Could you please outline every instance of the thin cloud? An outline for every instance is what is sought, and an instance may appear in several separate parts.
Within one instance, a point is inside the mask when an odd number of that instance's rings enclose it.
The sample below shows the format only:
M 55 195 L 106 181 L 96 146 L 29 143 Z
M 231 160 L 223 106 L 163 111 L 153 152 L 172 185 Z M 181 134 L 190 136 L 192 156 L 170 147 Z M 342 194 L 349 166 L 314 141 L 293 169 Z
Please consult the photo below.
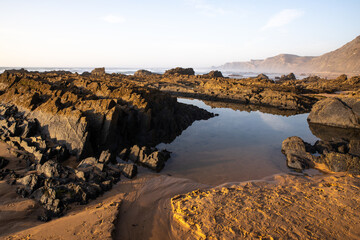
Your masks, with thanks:
M 265 26 L 263 26 L 261 30 L 264 30 L 274 28 L 278 28 L 286 25 L 290 23 L 296 19 L 304 15 L 304 11 L 296 9 L 285 9 L 271 17 L 268 21 Z
M 218 15 L 222 15 L 226 13 L 227 12 L 223 9 L 219 7 L 217 7 L 209 3 L 205 0 L 187 0 L 186 2 L 190 5 L 194 7 L 195 9 L 199 10 L 202 14 L 213 17 Z
M 112 23 L 112 24 L 117 23 L 121 23 L 125 21 L 126 20 L 122 17 L 110 14 L 102 18 L 105 22 Z

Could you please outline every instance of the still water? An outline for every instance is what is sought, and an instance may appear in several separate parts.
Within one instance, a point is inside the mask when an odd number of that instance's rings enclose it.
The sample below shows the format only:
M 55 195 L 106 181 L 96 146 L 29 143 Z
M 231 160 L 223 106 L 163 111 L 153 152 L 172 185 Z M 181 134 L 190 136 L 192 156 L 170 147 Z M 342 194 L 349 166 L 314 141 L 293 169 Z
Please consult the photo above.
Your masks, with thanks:
M 161 144 L 156 147 L 161 148 L 165 148 L 173 153 L 161 173 L 183 178 L 188 178 L 198 182 L 212 185 L 216 185 L 227 182 L 234 182 L 260 179 L 274 174 L 281 173 L 290 172 L 286 165 L 286 161 L 285 157 L 281 152 L 281 145 L 283 140 L 291 136 L 299 136 L 305 141 L 313 144 L 317 139 L 311 132 L 306 121 L 308 114 L 301 114 L 288 117 L 264 113 L 258 111 L 250 112 L 235 110 L 228 108 L 212 108 L 200 100 L 178 99 L 179 102 L 194 105 L 219 115 L 208 120 L 196 121 L 170 144 Z

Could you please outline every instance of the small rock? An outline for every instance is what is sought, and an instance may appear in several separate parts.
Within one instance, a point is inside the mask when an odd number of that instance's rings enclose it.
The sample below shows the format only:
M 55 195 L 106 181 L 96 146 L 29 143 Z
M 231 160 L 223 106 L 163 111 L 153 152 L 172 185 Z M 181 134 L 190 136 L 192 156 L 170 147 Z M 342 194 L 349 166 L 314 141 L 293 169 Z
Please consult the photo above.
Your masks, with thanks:
M 129 156 L 130 150 L 126 148 L 124 148 L 118 155 L 119 158 L 123 160 L 127 160 Z
M 170 153 L 165 150 L 163 151 L 156 151 L 150 154 L 147 158 L 143 159 L 142 160 L 140 163 L 151 169 L 156 171 L 160 171 L 164 166 L 165 162 L 167 161 L 170 156 Z
M 286 157 L 287 159 L 287 166 L 294 169 L 301 170 L 306 169 L 314 165 L 313 162 L 314 161 L 313 157 L 307 150 L 306 144 L 301 138 L 294 136 L 295 137 L 290 137 L 284 140 L 282 144 L 282 150 L 281 150 Z
M 102 163 L 108 164 L 110 162 L 114 160 L 114 157 L 112 153 L 108 150 L 104 151 L 103 150 L 99 158 L 99 162 Z
M 135 164 L 127 163 L 119 163 L 116 165 L 118 169 L 120 169 L 122 174 L 126 177 L 131 179 L 137 175 L 137 166 Z
M 78 168 L 84 168 L 93 167 L 98 163 L 97 159 L 93 157 L 88 157 L 90 158 L 83 159 L 79 164 L 77 167 Z
M 24 188 L 26 195 L 33 193 L 35 190 L 43 185 L 43 182 L 41 178 L 35 174 L 31 174 L 21 178 L 17 179 L 16 182 L 17 183 L 23 186 L 24 186 Z
M 129 160 L 133 162 L 137 162 L 139 158 L 140 148 L 138 145 L 134 145 L 130 150 L 129 156 Z
M 42 174 L 48 178 L 60 177 L 63 170 L 61 166 L 58 162 L 56 162 L 53 160 L 49 160 L 42 165 L 38 165 L 37 170 L 39 174 Z

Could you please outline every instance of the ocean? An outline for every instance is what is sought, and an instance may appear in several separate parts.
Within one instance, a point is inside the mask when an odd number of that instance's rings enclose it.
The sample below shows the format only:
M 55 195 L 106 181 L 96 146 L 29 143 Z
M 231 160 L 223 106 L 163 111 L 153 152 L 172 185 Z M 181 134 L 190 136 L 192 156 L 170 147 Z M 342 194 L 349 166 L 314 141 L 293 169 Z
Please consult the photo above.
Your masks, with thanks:
M 95 68 L 89 67 L 58 67 L 23 67 L 25 69 L 29 71 L 37 71 L 41 72 L 48 71 L 61 71 L 59 70 L 69 71 L 73 73 L 77 73 L 81 74 L 84 72 L 90 72 Z M 136 71 L 140 69 L 144 69 L 150 71 L 154 73 L 163 74 L 167 70 L 171 68 L 156 68 L 158 67 L 150 68 L 122 68 L 110 67 L 105 69 L 106 73 L 118 73 L 128 75 L 133 75 Z M 255 77 L 261 73 L 259 72 L 243 72 L 232 70 L 221 70 L 224 77 L 238 78 L 242 78 Z M 205 74 L 211 71 L 217 69 L 205 68 L 194 68 L 195 74 L 200 75 Z M 274 79 L 288 73 L 265 73 L 270 79 Z M 4 67 L 0 67 L 0 73 L 2 73 L 6 70 L 15 69 L 21 69 L 22 67 Z M 308 76 L 296 75 L 297 79 L 301 79 Z

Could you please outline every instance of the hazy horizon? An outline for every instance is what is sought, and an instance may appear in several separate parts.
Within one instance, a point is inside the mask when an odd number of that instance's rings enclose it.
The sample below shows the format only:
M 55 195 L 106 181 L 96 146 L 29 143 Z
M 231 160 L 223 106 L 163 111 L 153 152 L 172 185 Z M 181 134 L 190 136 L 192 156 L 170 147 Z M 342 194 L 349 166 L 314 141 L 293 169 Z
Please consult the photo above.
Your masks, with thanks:
M 171 68 L 177 66 L 199 68 L 207 68 L 221 65 L 227 62 L 246 61 L 253 59 L 262 59 L 284 53 L 305 56 L 318 56 L 338 48 L 360 35 L 360 17 L 358 13 L 360 2 L 355 0 L 341 1 L 268 1 L 262 0 L 255 3 L 247 1 L 182 0 L 170 1 L 63 1 L 1 1 L 2 11 L 0 18 L 0 67 L 37 67 L 70 68 L 100 67 L 145 68 Z

